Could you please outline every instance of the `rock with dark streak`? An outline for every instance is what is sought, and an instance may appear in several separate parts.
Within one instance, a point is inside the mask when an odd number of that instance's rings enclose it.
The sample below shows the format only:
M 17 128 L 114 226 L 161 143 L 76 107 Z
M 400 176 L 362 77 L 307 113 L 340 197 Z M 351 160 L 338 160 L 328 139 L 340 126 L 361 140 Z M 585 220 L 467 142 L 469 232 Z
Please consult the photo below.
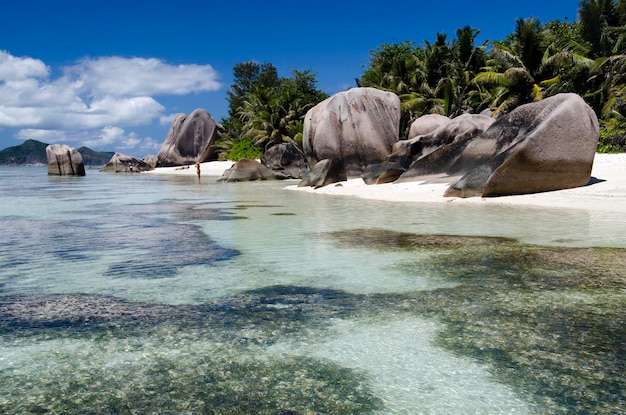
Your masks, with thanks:
M 48 175 L 65 176 L 85 176 L 85 169 L 83 159 L 81 155 L 77 150 L 66 145 L 54 144 L 46 146 L 46 151 L 48 171 Z
M 188 116 L 184 114 L 179 114 L 175 117 L 167 136 L 160 150 L 157 155 L 158 161 L 158 166 L 163 167 L 181 166 L 215 160 L 217 153 L 217 148 L 215 144 L 222 136 L 223 127 L 215 121 L 209 113 L 203 109 L 196 109 Z
M 395 94 L 371 88 L 354 88 L 335 95 L 318 104 L 307 112 L 304 122 L 303 147 L 309 166 L 325 159 L 336 159 L 342 163 L 348 175 L 358 177 L 367 165 L 383 162 L 391 152 L 392 145 L 399 140 L 400 106 L 399 98 Z

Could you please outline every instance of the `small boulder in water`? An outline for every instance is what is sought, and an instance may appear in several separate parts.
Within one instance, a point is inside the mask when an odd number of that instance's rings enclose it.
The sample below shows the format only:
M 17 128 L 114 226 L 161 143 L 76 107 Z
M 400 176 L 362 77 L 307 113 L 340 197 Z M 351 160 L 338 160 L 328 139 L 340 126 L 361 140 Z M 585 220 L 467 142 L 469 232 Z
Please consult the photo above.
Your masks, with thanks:
M 46 151 L 48 171 L 48 175 L 53 175 L 64 176 L 68 175 L 73 176 L 85 176 L 85 169 L 82 155 L 77 150 L 66 145 L 54 144 L 46 146 Z

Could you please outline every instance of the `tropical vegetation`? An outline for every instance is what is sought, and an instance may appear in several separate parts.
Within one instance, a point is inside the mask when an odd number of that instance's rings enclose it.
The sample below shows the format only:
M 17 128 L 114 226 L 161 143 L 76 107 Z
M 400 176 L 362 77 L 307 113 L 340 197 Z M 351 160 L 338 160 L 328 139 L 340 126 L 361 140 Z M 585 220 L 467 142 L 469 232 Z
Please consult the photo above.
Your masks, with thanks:
M 356 86 L 372 87 L 396 93 L 401 101 L 401 134 L 406 135 L 412 121 L 423 114 L 436 113 L 452 117 L 465 113 L 488 113 L 495 117 L 512 110 L 518 106 L 564 92 L 573 92 L 581 95 L 597 114 L 601 127 L 601 136 L 598 151 L 626 151 L 626 0 L 582 0 L 579 7 L 578 18 L 575 22 L 554 20 L 544 24 L 535 18 L 516 19 L 514 31 L 503 39 L 477 44 L 479 30 L 468 26 L 458 29 L 451 40 L 446 33 L 437 33 L 433 42 L 425 41 L 417 47 L 413 41 L 382 45 L 371 51 L 370 58 L 360 78 L 355 79 Z M 315 73 L 294 70 L 291 78 L 279 78 L 275 66 L 269 63 L 244 62 L 234 66 L 234 82 L 229 93 L 229 115 L 223 122 L 226 128 L 225 154 L 239 142 L 250 143 L 257 154 L 277 143 L 286 142 L 301 144 L 304 115 L 313 106 L 328 96 L 317 88 Z

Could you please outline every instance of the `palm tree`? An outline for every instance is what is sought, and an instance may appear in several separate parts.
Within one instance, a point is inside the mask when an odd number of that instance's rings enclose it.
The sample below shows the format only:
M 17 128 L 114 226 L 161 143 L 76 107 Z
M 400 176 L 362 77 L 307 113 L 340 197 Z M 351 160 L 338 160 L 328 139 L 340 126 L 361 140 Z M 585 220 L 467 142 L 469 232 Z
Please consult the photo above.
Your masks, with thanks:
M 485 70 L 475 76 L 473 81 L 477 84 L 492 87 L 490 91 L 491 107 L 495 109 L 495 113 L 507 112 L 520 105 L 530 102 L 542 100 L 543 95 L 542 90 L 543 62 L 546 50 L 541 24 L 535 17 L 526 19 L 517 19 L 515 31 L 506 42 L 495 42 L 490 53 L 490 58 Z

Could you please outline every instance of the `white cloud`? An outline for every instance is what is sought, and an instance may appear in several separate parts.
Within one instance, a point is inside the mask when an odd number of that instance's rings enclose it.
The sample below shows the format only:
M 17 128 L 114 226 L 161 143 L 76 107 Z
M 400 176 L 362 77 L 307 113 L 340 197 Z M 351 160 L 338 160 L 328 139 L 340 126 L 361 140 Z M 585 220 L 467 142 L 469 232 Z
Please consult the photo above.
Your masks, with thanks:
M 125 58 L 114 56 L 94 59 L 83 59 L 75 65 L 65 69 L 65 76 L 81 85 L 81 89 L 96 96 L 101 95 L 126 96 L 181 95 L 200 92 L 215 91 L 222 86 L 217 80 L 219 74 L 209 65 L 170 65 L 159 59 L 151 58 Z
M 171 114 L 159 117 L 159 121 L 160 125 L 166 126 L 170 126 L 173 123 L 174 119 L 181 113 L 173 113 Z
M 0 80 L 11 81 L 16 81 L 26 79 L 33 77 L 47 77 L 49 73 L 49 69 L 42 61 L 28 57 L 24 58 L 12 56 L 12 55 L 5 51 L 0 50 Z
M 183 95 L 202 92 L 215 91 L 221 87 L 217 72 L 209 65 L 172 65 L 156 58 L 130 58 L 116 57 L 84 58 L 72 65 L 62 69 L 62 76 L 50 80 L 50 69 L 43 61 L 29 57 L 17 57 L 0 50 L 0 127 L 18 128 L 22 129 L 16 136 L 31 135 L 27 138 L 48 137 L 47 142 L 58 136 L 67 140 L 82 140 L 95 146 L 114 145 L 129 148 L 140 146 L 159 150 L 156 141 L 124 132 L 125 127 L 150 125 L 156 121 L 164 125 L 176 115 L 164 115 L 166 108 L 154 97 L 169 95 Z

